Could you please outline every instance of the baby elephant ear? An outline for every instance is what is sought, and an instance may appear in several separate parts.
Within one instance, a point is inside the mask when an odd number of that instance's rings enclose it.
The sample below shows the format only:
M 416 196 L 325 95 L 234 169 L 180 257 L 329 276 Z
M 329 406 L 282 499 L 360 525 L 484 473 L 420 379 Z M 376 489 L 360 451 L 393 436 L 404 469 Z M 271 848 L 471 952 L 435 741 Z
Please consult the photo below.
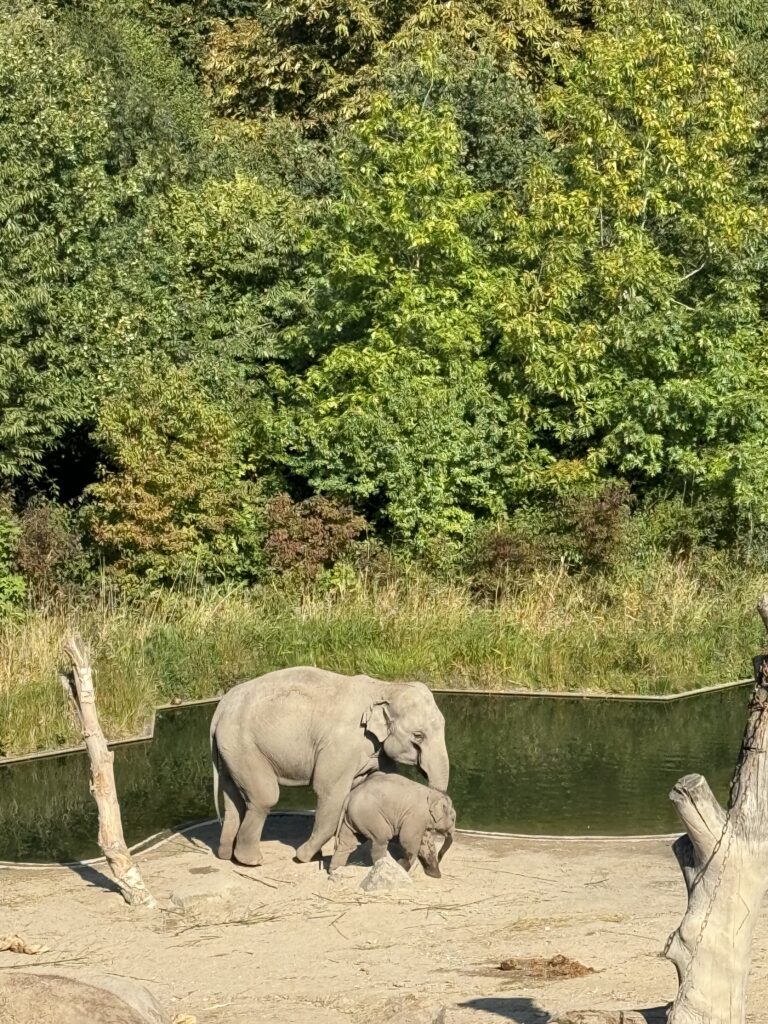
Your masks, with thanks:
M 430 801 L 430 813 L 434 827 L 441 831 L 448 831 L 454 827 L 455 823 L 455 812 L 450 797 L 444 794 L 441 794 L 434 799 Z
M 362 716 L 361 723 L 365 730 L 375 736 L 380 743 L 383 743 L 390 734 L 392 720 L 389 709 L 389 704 L 385 701 L 372 703 Z

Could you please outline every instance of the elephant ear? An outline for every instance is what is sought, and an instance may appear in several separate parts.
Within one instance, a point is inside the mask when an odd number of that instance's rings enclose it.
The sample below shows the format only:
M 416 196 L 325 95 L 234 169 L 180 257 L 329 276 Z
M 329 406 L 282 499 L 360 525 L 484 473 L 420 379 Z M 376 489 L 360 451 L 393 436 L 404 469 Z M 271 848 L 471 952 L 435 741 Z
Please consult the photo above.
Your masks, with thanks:
M 383 743 L 390 734 L 392 719 L 389 709 L 389 704 L 385 701 L 373 703 L 364 713 L 361 720 L 361 724 L 365 730 L 375 736 L 380 743 Z
M 441 794 L 430 802 L 429 807 L 432 821 L 435 828 L 444 832 L 450 829 L 452 820 L 454 820 L 454 813 L 452 801 L 446 794 Z

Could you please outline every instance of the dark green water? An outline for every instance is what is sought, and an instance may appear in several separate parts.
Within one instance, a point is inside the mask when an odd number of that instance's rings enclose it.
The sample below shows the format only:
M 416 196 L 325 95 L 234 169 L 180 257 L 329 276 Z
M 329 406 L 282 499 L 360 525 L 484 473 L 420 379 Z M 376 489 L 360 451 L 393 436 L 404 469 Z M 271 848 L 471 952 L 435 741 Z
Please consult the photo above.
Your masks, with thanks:
M 451 768 L 451 793 L 457 808 L 459 827 L 513 833 L 626 835 L 673 832 L 680 826 L 667 795 L 676 780 L 690 771 L 705 774 L 717 795 L 724 801 L 744 730 L 749 686 L 669 702 L 442 694 L 436 696 L 446 718 Z M 211 704 L 158 713 L 154 740 L 115 749 L 115 769 L 127 842 L 131 845 L 161 830 L 214 816 L 207 730 L 215 706 Z M 77 753 L 0 766 L 0 860 L 65 861 L 98 856 L 96 807 L 88 789 L 88 766 L 85 754 Z M 302 789 L 284 789 L 279 808 L 306 809 L 315 806 L 312 792 Z

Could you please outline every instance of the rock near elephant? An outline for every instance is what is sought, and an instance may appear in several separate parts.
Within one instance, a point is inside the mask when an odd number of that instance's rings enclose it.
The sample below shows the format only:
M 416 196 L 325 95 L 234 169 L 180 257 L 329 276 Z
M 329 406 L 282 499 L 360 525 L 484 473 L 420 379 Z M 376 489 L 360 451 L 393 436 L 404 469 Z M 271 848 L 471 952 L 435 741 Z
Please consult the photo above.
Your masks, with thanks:
M 266 816 L 278 800 L 280 786 L 312 785 L 318 800 L 311 837 L 297 849 L 296 860 L 308 862 L 336 832 L 347 794 L 363 777 L 394 762 L 418 766 L 434 788 L 446 791 L 449 779 L 449 760 L 445 742 L 445 722 L 428 688 L 420 682 L 389 683 L 366 676 L 344 676 L 309 666 L 276 671 L 234 687 L 219 702 L 211 724 L 211 746 L 216 800 L 223 799 L 223 822 L 218 856 L 254 866 L 261 863 L 260 839 Z

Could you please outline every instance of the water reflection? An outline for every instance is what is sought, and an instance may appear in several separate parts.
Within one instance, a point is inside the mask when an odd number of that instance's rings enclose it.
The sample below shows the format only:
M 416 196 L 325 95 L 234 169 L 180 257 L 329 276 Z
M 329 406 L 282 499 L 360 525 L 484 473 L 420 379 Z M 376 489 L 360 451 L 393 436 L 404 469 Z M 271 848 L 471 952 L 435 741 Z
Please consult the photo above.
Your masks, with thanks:
M 436 695 L 446 719 L 451 766 L 451 794 L 458 809 L 459 827 L 533 834 L 641 834 L 673 831 L 680 827 L 667 793 L 683 773 L 705 773 L 717 796 L 725 800 L 744 729 L 749 686 L 711 693 L 668 703 L 455 694 Z M 115 748 L 115 768 L 127 841 L 131 845 L 164 828 L 214 816 L 207 732 L 214 705 L 201 705 L 158 713 L 154 741 Z M 89 793 L 86 755 L 77 753 L 0 767 L 0 860 L 63 861 L 98 856 L 96 807 Z M 279 807 L 288 810 L 314 807 L 314 795 L 303 789 L 283 789 Z

